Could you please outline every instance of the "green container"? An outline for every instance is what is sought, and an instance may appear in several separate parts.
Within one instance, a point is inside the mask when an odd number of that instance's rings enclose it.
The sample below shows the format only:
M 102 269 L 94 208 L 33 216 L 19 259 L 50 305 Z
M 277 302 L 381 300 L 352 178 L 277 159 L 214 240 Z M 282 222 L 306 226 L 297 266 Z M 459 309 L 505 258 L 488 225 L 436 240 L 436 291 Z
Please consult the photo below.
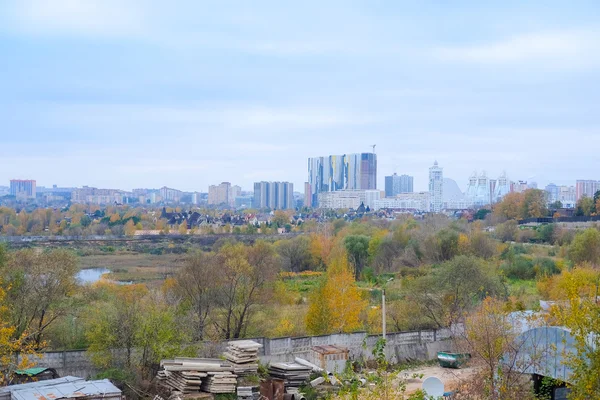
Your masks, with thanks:
M 439 363 L 441 367 L 448 368 L 459 368 L 467 362 L 472 356 L 468 353 L 461 353 L 441 352 L 437 352 L 437 358 Z

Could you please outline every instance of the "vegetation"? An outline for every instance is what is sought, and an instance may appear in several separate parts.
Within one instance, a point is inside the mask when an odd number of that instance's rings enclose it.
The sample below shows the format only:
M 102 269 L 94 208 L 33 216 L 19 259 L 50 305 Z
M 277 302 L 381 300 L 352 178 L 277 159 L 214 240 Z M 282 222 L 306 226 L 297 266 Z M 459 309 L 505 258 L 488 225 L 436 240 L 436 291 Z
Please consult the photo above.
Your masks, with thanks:
M 596 354 L 585 347 L 588 333 L 597 331 L 598 308 L 596 302 L 600 256 L 600 231 L 593 225 L 580 230 L 552 223 L 535 227 L 518 225 L 517 219 L 544 214 L 539 192 L 530 191 L 509 198 L 474 222 L 437 215 L 416 219 L 406 216 L 392 221 L 368 217 L 353 221 L 308 222 L 292 227 L 298 235 L 269 238 L 259 235 L 248 241 L 241 236 L 214 237 L 208 246 L 191 241 L 162 239 L 154 244 L 136 243 L 74 244 L 73 250 L 42 248 L 4 249 L 0 250 L 0 361 L 5 381 L 18 365 L 8 359 L 16 351 L 28 353 L 50 349 L 87 348 L 93 361 L 109 376 L 120 376 L 134 382 L 150 378 L 153 366 L 162 358 L 196 353 L 203 341 L 251 337 L 338 333 L 365 330 L 375 334 L 381 332 L 381 290 L 385 284 L 388 328 L 395 330 L 441 329 L 461 322 L 466 328 L 461 344 L 482 368 L 482 374 L 460 390 L 477 398 L 511 398 L 507 386 L 525 400 L 531 394 L 498 358 L 518 348 L 509 328 L 508 314 L 514 310 L 537 309 L 539 299 L 560 300 L 551 318 L 570 328 L 579 341 L 577 357 L 571 361 L 577 380 L 586 390 L 576 391 L 573 398 L 598 398 Z M 69 231 L 78 212 L 79 224 L 87 230 L 105 223 L 109 230 L 117 226 L 126 234 L 133 234 L 137 226 L 172 229 L 139 210 L 110 208 L 94 219 L 77 207 L 59 212 L 70 213 Z M 0 222 L 29 229 L 37 225 L 36 218 L 52 218 L 53 213 L 31 212 L 23 216 L 2 211 Z M 107 267 L 111 271 L 99 282 L 82 286 L 75 277 L 81 267 Z M 391 396 L 404 394 L 380 383 L 386 381 L 381 370 L 376 387 Z M 288 213 L 274 215 L 273 229 L 290 223 Z M 367 393 L 357 389 L 349 398 L 368 398 Z

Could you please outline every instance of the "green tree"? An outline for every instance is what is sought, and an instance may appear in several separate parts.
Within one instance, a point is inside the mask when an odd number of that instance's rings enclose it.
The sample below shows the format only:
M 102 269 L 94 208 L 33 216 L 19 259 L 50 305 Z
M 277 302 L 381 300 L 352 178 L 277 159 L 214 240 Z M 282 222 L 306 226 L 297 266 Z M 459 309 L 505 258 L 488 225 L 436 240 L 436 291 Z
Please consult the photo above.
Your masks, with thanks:
M 589 216 L 593 213 L 595 212 L 595 203 L 593 199 L 586 196 L 584 196 L 578 200 L 576 206 L 576 210 L 575 215 L 578 216 Z
M 252 246 L 247 247 L 239 243 L 227 243 L 220 248 L 216 256 L 217 268 L 215 279 L 217 288 L 215 297 L 219 305 L 219 312 L 214 321 L 216 327 L 225 339 L 239 338 L 245 336 L 251 315 L 266 284 L 275 278 L 278 268 L 277 257 L 272 246 L 262 241 L 258 241 Z
M 287 271 L 300 272 L 311 268 L 311 264 L 312 256 L 310 252 L 310 238 L 306 236 L 300 236 L 290 239 L 286 239 L 276 242 L 276 249 L 282 262 L 282 268 Z
M 16 326 L 15 337 L 19 337 L 26 331 L 30 332 L 30 337 L 37 345 L 39 350 L 43 345 L 45 332 L 56 320 L 67 313 L 70 308 L 70 300 L 76 288 L 75 276 L 78 270 L 76 256 L 71 252 L 63 249 L 40 252 L 30 249 L 11 252 L 8 256 L 4 267 L 0 269 L 0 273 L 3 280 L 8 286 L 7 299 L 11 304 L 10 311 L 12 322 Z
M 361 273 L 368 259 L 369 253 L 368 254 L 370 238 L 364 235 L 349 235 L 344 238 L 344 245 L 348 255 L 348 257 L 354 268 L 355 279 L 359 279 Z
M 463 318 L 466 313 L 474 308 L 487 296 L 494 296 L 505 295 L 506 292 L 498 275 L 488 263 L 476 257 L 462 255 L 444 263 L 430 274 L 416 279 L 409 286 L 409 297 L 416 306 L 421 309 L 422 313 L 440 327 L 445 327 Z
M 597 229 L 589 228 L 577 234 L 573 240 L 569 248 L 569 257 L 573 262 L 578 263 L 588 262 L 597 265 L 600 261 L 600 233 Z

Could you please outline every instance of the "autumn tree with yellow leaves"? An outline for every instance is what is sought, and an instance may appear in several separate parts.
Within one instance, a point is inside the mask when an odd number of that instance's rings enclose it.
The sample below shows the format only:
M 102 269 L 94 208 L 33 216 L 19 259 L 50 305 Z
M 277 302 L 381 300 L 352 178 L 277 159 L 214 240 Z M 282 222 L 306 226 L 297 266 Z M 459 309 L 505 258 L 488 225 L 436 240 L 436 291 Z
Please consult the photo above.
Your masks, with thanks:
M 551 317 L 556 324 L 567 328 L 574 339 L 575 347 L 575 352 L 571 354 L 565 354 L 565 364 L 573 370 L 569 384 L 571 391 L 569 398 L 573 400 L 596 399 L 600 398 L 600 335 L 600 305 L 598 301 L 600 290 L 600 270 L 588 267 L 577 267 L 570 271 L 565 271 L 560 275 L 553 277 L 548 284 L 552 292 L 561 300 L 554 305 L 551 310 Z
M 0 280 L 0 386 L 4 386 L 10 383 L 16 370 L 20 369 L 31 368 L 34 364 L 32 361 L 36 346 L 40 344 L 30 339 L 29 331 L 24 331 L 17 335 L 17 328 L 11 321 L 9 302 L 7 298 L 6 283 Z M 0 246 L 0 266 L 6 265 L 6 255 L 4 247 Z
M 317 334 L 351 332 L 361 328 L 360 315 L 367 305 L 367 301 L 363 297 L 360 291 L 355 284 L 354 275 L 348 263 L 348 257 L 345 251 L 336 249 L 336 254 L 332 255 L 327 271 L 318 286 L 311 295 L 309 308 L 306 321 L 308 331 L 313 334 Z

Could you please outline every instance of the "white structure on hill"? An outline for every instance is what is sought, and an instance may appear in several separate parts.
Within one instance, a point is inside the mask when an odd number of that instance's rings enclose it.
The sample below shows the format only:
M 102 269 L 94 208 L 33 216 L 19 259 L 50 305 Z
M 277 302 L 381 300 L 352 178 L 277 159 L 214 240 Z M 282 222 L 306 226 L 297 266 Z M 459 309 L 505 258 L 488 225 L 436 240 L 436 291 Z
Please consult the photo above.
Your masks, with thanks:
M 438 163 L 439 162 L 435 161 L 433 166 L 429 168 L 429 188 L 430 200 L 431 204 L 430 209 L 431 212 L 441 212 L 443 205 L 443 168 L 439 167 Z

